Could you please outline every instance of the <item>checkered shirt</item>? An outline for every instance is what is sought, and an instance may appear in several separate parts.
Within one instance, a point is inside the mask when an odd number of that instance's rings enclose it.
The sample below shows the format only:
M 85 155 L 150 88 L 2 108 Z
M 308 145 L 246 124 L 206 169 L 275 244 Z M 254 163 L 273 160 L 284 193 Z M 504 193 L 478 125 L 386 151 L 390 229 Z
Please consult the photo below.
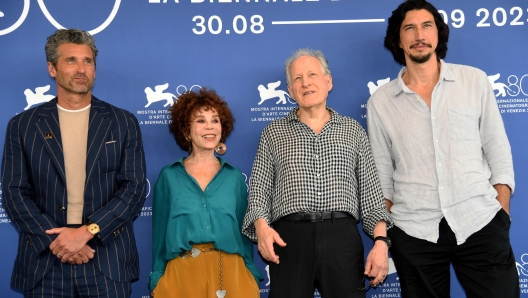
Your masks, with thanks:
M 359 220 L 360 210 L 364 230 L 372 236 L 374 227 L 379 220 L 385 220 L 388 228 L 392 226 L 392 220 L 386 208 L 370 146 L 366 133 L 359 123 L 351 118 L 340 115 L 331 108 L 327 108 L 332 118 L 326 123 L 319 135 L 297 118 L 298 108 L 295 108 L 284 118 L 272 122 L 262 132 L 251 175 L 248 207 L 241 231 L 252 240 L 257 241 L 256 232 L 253 224 L 258 218 L 263 218 L 270 224 L 288 214 L 303 212 L 319 212 L 340 211 L 349 213 Z

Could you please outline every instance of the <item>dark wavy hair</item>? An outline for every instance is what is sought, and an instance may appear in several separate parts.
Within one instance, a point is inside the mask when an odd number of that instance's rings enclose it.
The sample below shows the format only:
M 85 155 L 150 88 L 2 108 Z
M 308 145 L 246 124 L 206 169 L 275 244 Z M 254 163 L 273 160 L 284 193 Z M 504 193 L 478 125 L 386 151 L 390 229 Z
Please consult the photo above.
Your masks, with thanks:
M 425 9 L 433 15 L 436 26 L 438 29 L 438 44 L 435 51 L 438 59 L 444 59 L 448 49 L 447 45 L 449 36 L 449 27 L 446 25 L 437 9 L 430 3 L 424 0 L 408 0 L 399 5 L 397 9 L 393 11 L 391 16 L 388 20 L 388 25 L 384 41 L 384 45 L 393 55 L 395 61 L 401 65 L 406 65 L 404 52 L 402 48 L 400 48 L 400 31 L 401 25 L 408 11 Z
M 169 130 L 172 135 L 181 149 L 191 153 L 192 145 L 188 140 L 190 133 L 190 127 L 196 113 L 202 109 L 209 110 L 213 110 L 217 112 L 220 120 L 222 131 L 220 142 L 224 142 L 233 130 L 235 120 L 226 102 L 212 89 L 201 88 L 199 91 L 188 91 L 178 96 L 177 101 L 168 109 L 171 117 L 171 121 L 169 125 Z

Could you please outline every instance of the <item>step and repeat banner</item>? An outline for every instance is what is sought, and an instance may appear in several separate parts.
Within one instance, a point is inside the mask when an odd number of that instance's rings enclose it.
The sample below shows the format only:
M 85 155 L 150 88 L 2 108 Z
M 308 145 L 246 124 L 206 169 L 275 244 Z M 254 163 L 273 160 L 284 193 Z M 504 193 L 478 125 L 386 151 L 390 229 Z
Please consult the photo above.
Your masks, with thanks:
M 130 111 L 138 118 L 142 130 L 147 163 L 149 190 L 141 215 L 134 223 L 140 256 L 141 276 L 133 285 L 132 298 L 148 297 L 147 283 L 151 265 L 151 246 L 152 188 L 162 167 L 185 155 L 177 146 L 168 130 L 169 118 L 166 110 L 180 93 L 205 87 L 214 88 L 228 103 L 236 117 L 235 130 L 226 143 L 228 149 L 224 157 L 243 171 L 249 186 L 252 164 L 261 131 L 270 122 L 285 116 L 296 104 L 288 95 L 283 70 L 283 62 L 296 48 L 307 47 L 322 50 L 328 59 L 333 78 L 334 87 L 329 96 L 328 105 L 340 113 L 355 118 L 365 127 L 365 105 L 370 95 L 381 85 L 395 78 L 400 68 L 382 45 L 388 18 L 402 0 L 89 0 L 11 0 L 0 2 L 0 144 L 3 148 L 6 124 L 11 117 L 54 97 L 56 93 L 55 82 L 48 76 L 44 51 L 45 39 L 58 28 L 79 28 L 94 33 L 99 52 L 94 96 Z M 435 4 L 451 29 L 447 62 L 471 65 L 484 70 L 493 86 L 512 147 L 516 176 L 517 188 L 511 202 L 511 236 L 523 298 L 528 296 L 528 201 L 528 154 L 528 22 L 528 2 L 524 0 L 482 0 L 478 1 L 436 0 Z M 22 297 L 20 293 L 10 289 L 9 283 L 17 246 L 17 231 L 0 207 L 0 291 L 2 297 Z M 369 298 L 401 297 L 397 273 L 391 261 L 389 276 L 383 285 L 366 293 Z M 270 282 L 266 266 L 255 249 L 255 260 L 266 279 L 260 283 L 261 297 L 268 297 Z M 466 297 L 453 273 L 451 297 Z M 367 253 L 373 241 L 362 233 Z

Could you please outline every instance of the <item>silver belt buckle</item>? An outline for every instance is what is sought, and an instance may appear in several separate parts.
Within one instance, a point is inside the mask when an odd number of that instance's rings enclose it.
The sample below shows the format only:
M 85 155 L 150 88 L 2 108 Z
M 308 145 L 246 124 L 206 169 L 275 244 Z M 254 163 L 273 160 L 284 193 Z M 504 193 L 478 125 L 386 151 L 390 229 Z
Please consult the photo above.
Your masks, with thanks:
M 185 258 L 190 255 L 190 256 L 194 258 L 198 257 L 201 253 L 201 250 L 198 249 L 193 247 L 192 249 L 188 251 L 184 251 L 180 253 L 180 256 L 183 258 Z
M 319 222 L 324 220 L 323 217 L 323 212 L 317 212 L 320 213 L 320 219 L 317 219 L 316 217 L 310 221 L 313 222 Z M 315 217 L 315 214 L 314 215 Z

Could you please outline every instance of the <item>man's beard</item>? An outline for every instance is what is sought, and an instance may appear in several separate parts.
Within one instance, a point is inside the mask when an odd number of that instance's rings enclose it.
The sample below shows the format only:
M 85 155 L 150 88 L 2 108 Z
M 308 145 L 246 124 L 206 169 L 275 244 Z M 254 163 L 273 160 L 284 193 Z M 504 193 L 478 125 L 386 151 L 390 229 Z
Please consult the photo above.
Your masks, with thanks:
M 422 64 L 426 62 L 431 58 L 432 54 L 432 52 L 430 52 L 430 53 L 422 55 L 416 55 L 416 56 L 411 54 L 409 57 L 411 60 L 413 62 L 417 64 Z
M 55 78 L 58 85 L 70 93 L 83 94 L 85 94 L 92 90 L 94 81 L 93 80 L 89 80 L 86 76 L 84 76 L 87 80 L 85 84 L 75 84 L 73 78 L 57 77 Z

